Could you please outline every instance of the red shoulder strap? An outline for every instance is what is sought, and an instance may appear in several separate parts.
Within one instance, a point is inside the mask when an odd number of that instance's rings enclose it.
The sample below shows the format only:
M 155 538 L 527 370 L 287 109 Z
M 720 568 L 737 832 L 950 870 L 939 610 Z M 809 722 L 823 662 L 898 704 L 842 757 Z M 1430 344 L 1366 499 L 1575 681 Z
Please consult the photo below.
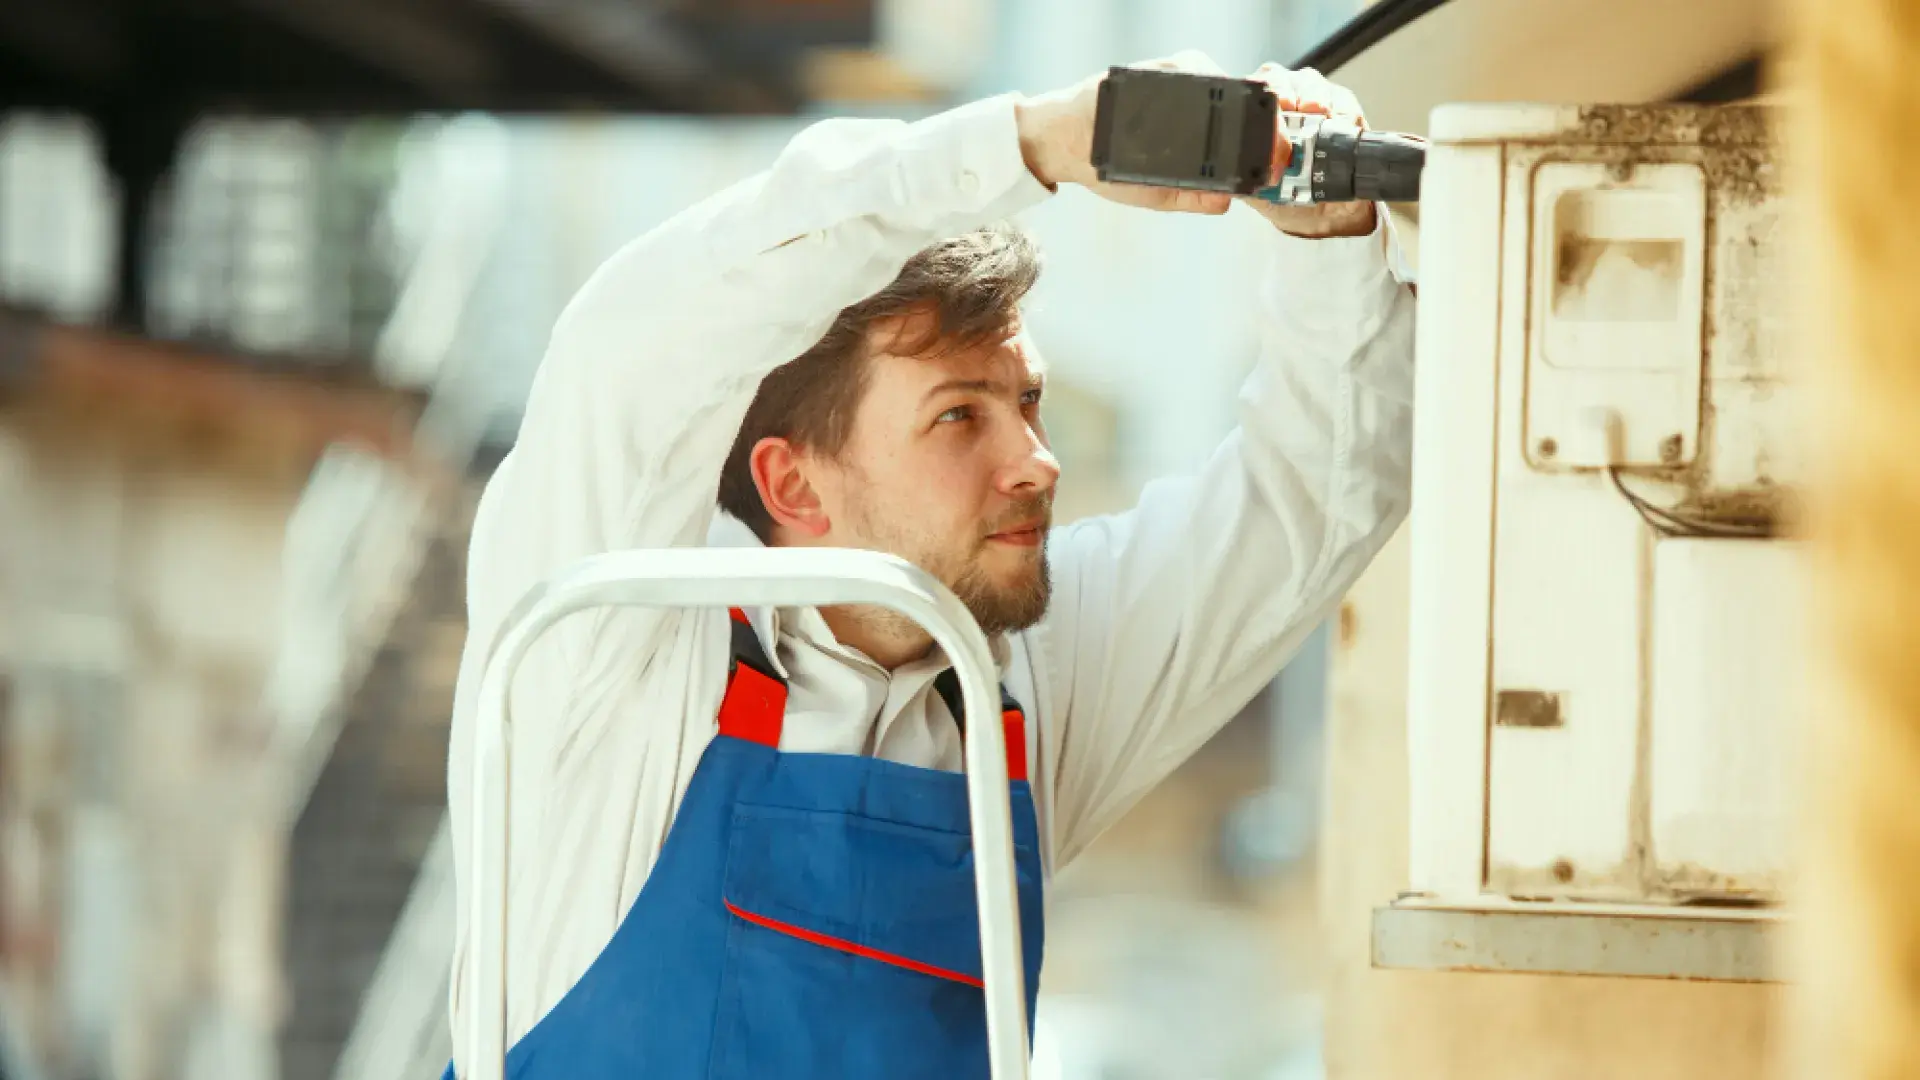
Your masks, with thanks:
M 1028 780 L 1027 759 L 1027 746 L 1023 712 L 1017 707 L 1002 711 L 1002 720 L 1006 750 L 1006 761 L 1009 781 Z
M 774 670 L 744 612 L 736 608 L 731 610 L 733 654 L 728 681 L 718 716 L 719 733 L 777 749 L 780 741 L 788 688 Z
M 1002 700 L 1001 720 L 1005 742 L 1007 771 L 1010 781 L 1028 780 L 1027 749 L 1023 710 L 1017 701 L 1003 685 L 1000 689 Z M 934 689 L 944 701 L 959 727 L 963 742 L 966 736 L 966 725 L 962 698 L 957 672 L 949 667 L 934 679 Z

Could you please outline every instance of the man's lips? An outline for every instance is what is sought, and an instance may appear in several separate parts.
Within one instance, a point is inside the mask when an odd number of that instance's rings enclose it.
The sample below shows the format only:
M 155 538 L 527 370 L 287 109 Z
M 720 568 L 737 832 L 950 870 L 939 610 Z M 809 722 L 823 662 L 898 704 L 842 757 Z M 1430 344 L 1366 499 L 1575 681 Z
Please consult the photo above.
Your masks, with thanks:
M 1041 544 L 1045 531 L 1045 521 L 1033 521 L 1005 530 L 990 535 L 987 539 L 1016 546 L 1032 547 Z

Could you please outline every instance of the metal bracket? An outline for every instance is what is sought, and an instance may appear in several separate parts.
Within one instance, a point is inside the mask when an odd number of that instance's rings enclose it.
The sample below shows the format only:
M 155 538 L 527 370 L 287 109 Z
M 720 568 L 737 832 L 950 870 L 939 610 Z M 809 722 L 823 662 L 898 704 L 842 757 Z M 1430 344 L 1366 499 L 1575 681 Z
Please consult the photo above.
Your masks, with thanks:
M 1776 909 L 1691 908 L 1551 902 L 1529 903 L 1488 898 L 1468 904 L 1451 904 L 1425 898 L 1406 899 L 1373 911 L 1372 958 L 1375 968 L 1602 976 L 1738 982 L 1782 982 L 1773 958 L 1785 932 L 1783 915 Z

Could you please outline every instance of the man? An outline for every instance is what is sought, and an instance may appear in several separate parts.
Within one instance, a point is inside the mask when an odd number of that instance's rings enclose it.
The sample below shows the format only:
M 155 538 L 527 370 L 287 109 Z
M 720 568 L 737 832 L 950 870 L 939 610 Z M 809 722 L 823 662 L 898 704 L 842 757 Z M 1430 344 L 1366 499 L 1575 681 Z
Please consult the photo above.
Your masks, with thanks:
M 984 1075 L 985 1038 L 961 748 L 969 724 L 1005 722 L 1030 996 L 1038 978 L 1044 882 L 1205 741 L 1274 676 L 1400 522 L 1408 499 L 1412 298 L 1389 269 L 1386 215 L 1371 205 L 1260 209 L 1273 264 L 1259 295 L 1267 342 L 1243 396 L 1243 422 L 1196 475 L 1155 483 L 1129 513 L 1050 527 L 1058 470 L 1040 421 L 1046 371 L 1018 313 L 1038 268 L 1031 242 L 997 223 L 1070 183 L 1145 209 L 1224 214 L 1228 196 L 1097 185 L 1088 163 L 1098 76 L 1051 95 L 989 99 L 919 122 L 827 121 L 800 134 L 768 171 L 680 215 L 615 255 L 585 286 L 556 325 L 515 447 L 487 488 L 472 538 L 469 640 L 461 672 L 450 767 L 455 852 L 467 853 L 475 696 L 488 646 L 525 590 L 575 559 L 612 550 L 677 546 L 842 546 L 894 552 L 950 585 L 991 637 L 1007 698 L 1003 717 L 962 717 L 948 663 L 920 629 L 879 610 L 598 611 L 568 618 L 535 645 L 513 686 L 508 1038 L 512 1076 L 939 1077 Z M 1259 71 L 1291 108 L 1359 114 L 1352 96 L 1315 72 Z M 461 919 L 452 1002 L 456 1033 L 473 1002 L 463 981 L 473 937 Z M 1217 70 L 1194 56 L 1163 64 Z

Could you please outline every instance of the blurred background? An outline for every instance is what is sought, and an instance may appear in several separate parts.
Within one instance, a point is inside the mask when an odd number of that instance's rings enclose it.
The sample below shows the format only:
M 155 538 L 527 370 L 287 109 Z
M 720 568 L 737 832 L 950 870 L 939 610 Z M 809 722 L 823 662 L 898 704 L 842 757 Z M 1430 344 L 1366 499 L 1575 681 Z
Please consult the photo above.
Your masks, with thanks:
M 1311 56 L 1331 68 L 1372 41 L 1358 0 L 71 0 L 0 0 L 0 927 L 0 1075 L 9 1080 L 389 1080 L 437 1075 L 450 1050 L 444 1002 L 453 898 L 443 822 L 447 724 L 463 629 L 463 560 L 474 498 L 508 447 L 548 329 L 573 290 L 618 246 L 708 193 L 764 167 L 797 129 L 824 115 L 918 116 L 989 93 L 1048 90 L 1117 63 L 1198 47 L 1231 71 Z M 1389 899 L 1404 850 L 1404 749 L 1391 742 L 1405 644 L 1391 633 L 1404 582 L 1373 623 L 1349 608 L 1218 738 L 1060 878 L 1053 896 L 1035 1075 L 1048 1080 L 1324 1077 L 1327 993 L 1365 966 L 1365 908 Z M 1261 237 L 1245 224 L 1130 213 L 1070 191 L 1027 218 L 1049 258 L 1029 319 L 1054 369 L 1047 418 L 1065 467 L 1063 518 L 1124 507 L 1147 479 L 1195 464 L 1225 431 L 1255 344 L 1250 297 Z M 1546 4 L 1524 31 L 1497 3 L 1411 56 L 1342 78 L 1393 125 L 1418 131 L 1433 97 L 1723 101 L 1755 93 L 1769 33 L 1754 4 L 1706 1 L 1668 14 L 1660 43 L 1610 30 L 1647 4 Z M 1351 735 L 1329 770 L 1329 702 L 1345 685 Z M 1764 1043 L 1759 1011 L 1739 1002 L 1715 1021 Z M 1366 861 L 1343 875 L 1322 874 L 1330 849 Z M 1388 554 L 1374 596 L 1404 573 L 1404 552 Z M 1399 4 L 1380 37 L 1436 4 Z M 1418 214 L 1406 206 L 1399 225 L 1417 253 Z

